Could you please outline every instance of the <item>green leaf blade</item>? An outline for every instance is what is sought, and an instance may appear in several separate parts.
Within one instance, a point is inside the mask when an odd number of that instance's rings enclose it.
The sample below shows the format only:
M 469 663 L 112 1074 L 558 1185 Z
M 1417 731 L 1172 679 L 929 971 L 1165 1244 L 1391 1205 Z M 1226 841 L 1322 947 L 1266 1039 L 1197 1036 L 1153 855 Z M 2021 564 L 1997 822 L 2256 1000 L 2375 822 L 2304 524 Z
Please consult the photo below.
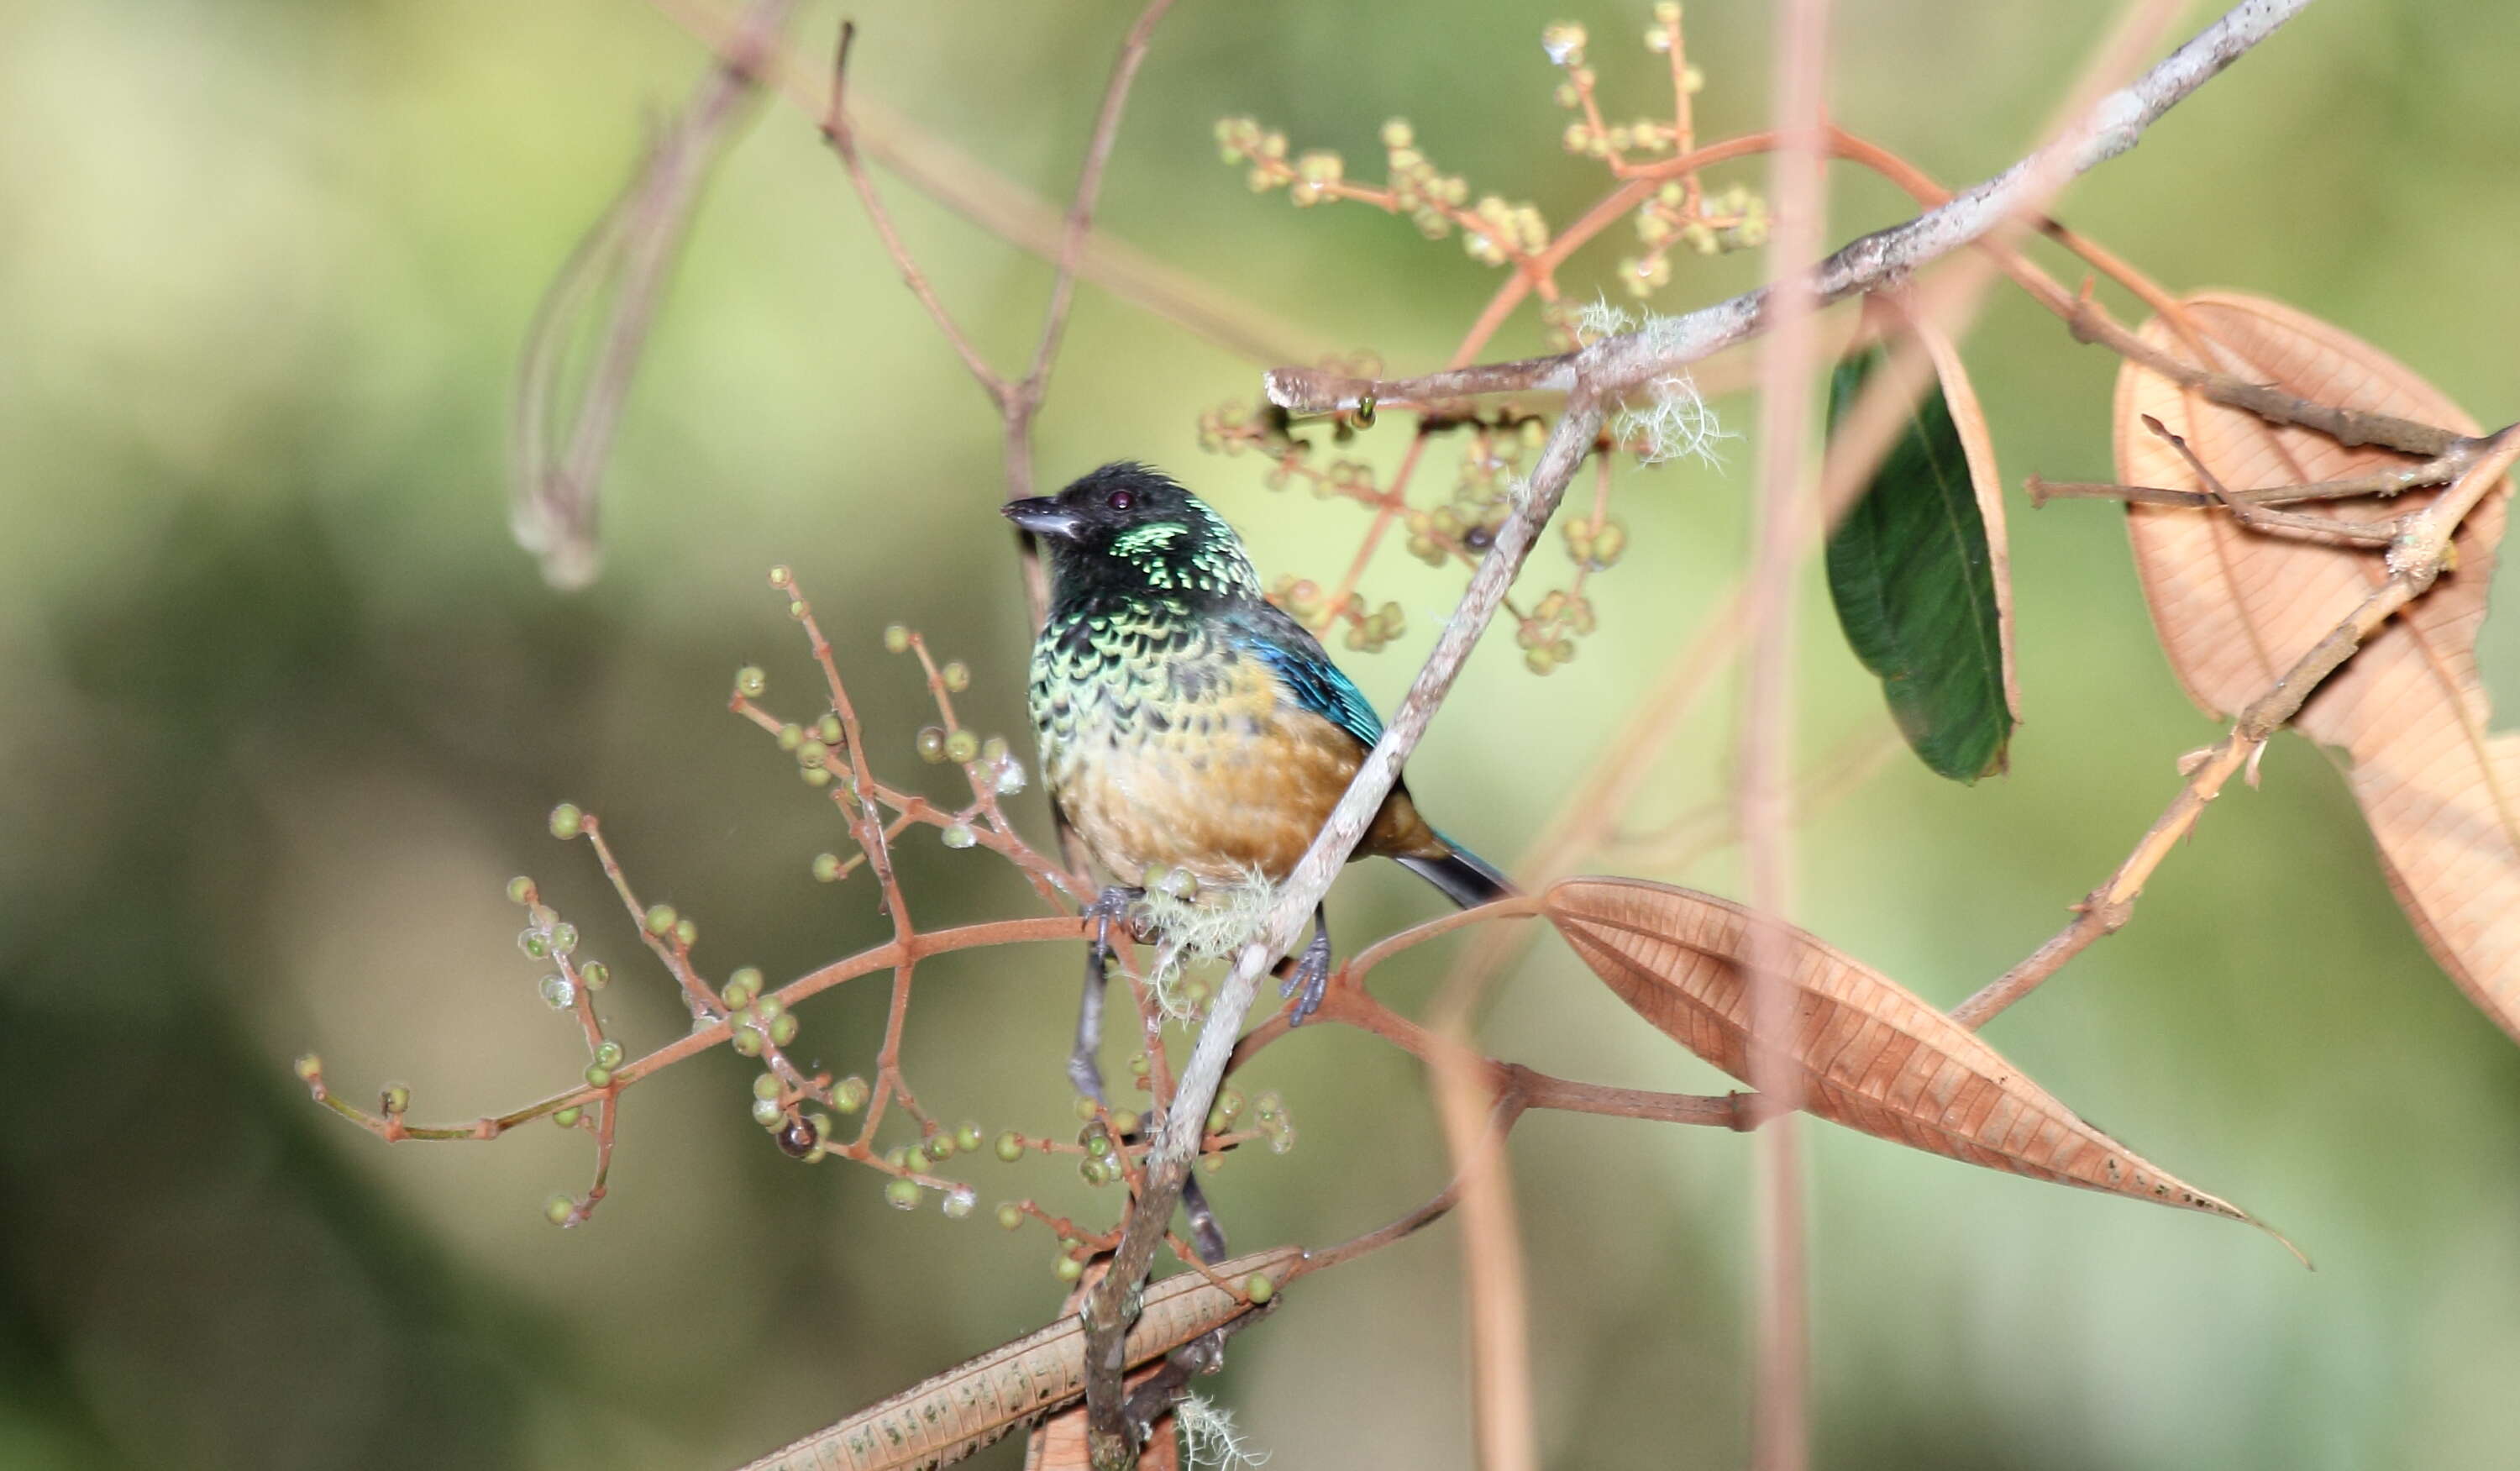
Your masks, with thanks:
M 2006 689 L 2003 621 L 1996 585 L 1995 557 L 1958 428 L 1939 381 L 1921 400 L 1856 505 L 1828 540 L 1825 560 L 1832 602 L 1850 646 L 1864 666 L 1879 678 L 1892 715 L 1912 749 L 1936 774 L 1966 783 L 2004 771 L 2013 719 Z M 1842 359 L 1831 377 L 1828 422 L 1833 433 L 1885 355 L 1876 345 Z

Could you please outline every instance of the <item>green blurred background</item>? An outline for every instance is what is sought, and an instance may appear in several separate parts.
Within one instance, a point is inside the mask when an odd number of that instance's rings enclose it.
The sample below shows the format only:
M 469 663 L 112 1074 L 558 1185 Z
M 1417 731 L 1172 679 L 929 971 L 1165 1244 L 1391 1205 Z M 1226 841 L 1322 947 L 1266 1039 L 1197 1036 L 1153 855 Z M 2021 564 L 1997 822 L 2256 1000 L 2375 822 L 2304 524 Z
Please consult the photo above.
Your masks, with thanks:
M 313 1047 L 352 1097 L 400 1079 L 431 1119 L 513 1107 L 570 1079 L 583 1051 L 535 997 L 503 881 L 532 872 L 621 974 L 606 1004 L 630 1042 L 652 1046 L 680 1017 L 578 848 L 543 832 L 555 799 L 600 810 L 636 880 L 699 919 L 703 963 L 790 975 L 882 936 L 867 888 L 809 879 L 834 821 L 722 701 L 736 665 L 766 665 L 774 703 L 809 707 L 810 668 L 761 571 L 795 564 L 901 777 L 922 695 L 877 632 L 900 618 L 976 669 L 970 723 L 1020 737 L 1023 616 L 1007 548 L 992 417 L 887 267 L 836 166 L 796 112 L 766 110 L 716 180 L 636 392 L 608 489 L 607 572 L 580 597 L 551 593 L 507 537 L 501 449 L 517 350 L 541 289 L 702 64 L 690 40 L 635 0 L 6 0 L 0 8 L 0 1467 L 713 1466 L 737 1462 L 1048 1317 L 1058 1299 L 1045 1235 L 886 1209 L 868 1172 L 789 1163 L 745 1117 L 747 1065 L 711 1054 L 629 1094 L 612 1197 L 583 1230 L 545 1225 L 546 1196 L 583 1187 L 583 1139 L 537 1128 L 498 1143 L 385 1146 L 307 1103 L 288 1059 Z M 2030 1074 L 2143 1153 L 2281 1225 L 2319 1261 L 2315 1276 L 2244 1227 L 1986 1174 L 1819 1126 L 1812 1135 L 1818 1447 L 1831 1466 L 2486 1466 L 2520 1440 L 2520 1055 L 2430 964 L 2388 897 L 2353 807 L 2321 755 L 2288 736 L 2159 875 L 2136 921 L 1990 1033 Z M 2069 197 L 2066 216 L 2175 287 L 2240 286 L 2287 298 L 2386 345 L 2491 422 L 2504 418 L 2520 302 L 2499 290 L 2519 217 L 2520 11 L 2489 0 L 2326 0 Z M 1543 10 L 1185 2 L 1159 32 L 1113 160 L 1106 226 L 1310 338 L 1418 367 L 1447 354 L 1495 280 L 1460 250 L 1356 205 L 1298 214 L 1215 160 L 1212 120 L 1249 111 L 1371 174 L 1378 122 L 1406 114 L 1438 163 L 1567 221 L 1603 184 L 1561 151 L 1539 26 L 1583 20 L 1615 114 L 1660 111 L 1642 3 Z M 2168 677 L 2106 507 L 2016 508 L 2013 536 L 2028 717 L 2007 779 L 1959 788 L 1902 759 L 1802 830 L 1799 918 L 1946 1003 L 2025 954 L 2152 818 L 2209 727 Z M 1515 1136 L 1544 1451 L 1552 1465 L 1736 1465 L 1745 1449 L 1746 1143 L 1732 1135 L 1543 1114 Z M 1432 812 L 1499 860 L 1525 845 L 1740 560 L 1748 448 L 1725 466 L 1620 474 L 1631 557 L 1597 583 L 1601 631 L 1545 686 L 1495 637 L 1411 770 Z M 1457 1232 L 1446 1226 L 1295 1294 L 1211 1386 L 1282 1466 L 1454 1465 L 1468 1458 Z M 860 85 L 1045 197 L 1062 197 L 1128 8 L 946 0 L 861 9 Z M 1255 390 L 1254 368 L 1088 288 L 1040 429 L 1046 481 L 1126 455 L 1177 468 L 1247 529 L 1264 570 L 1334 576 L 1363 520 L 1196 451 L 1196 414 Z M 2082 2 L 1844 5 L 1833 95 L 1843 120 L 1958 182 L 2015 156 L 2107 19 Z M 1415 1067 L 1328 1027 L 1272 1049 L 1252 1082 L 1287 1093 L 1302 1147 L 1240 1160 L 1212 1188 L 1240 1244 L 1335 1240 L 1415 1203 L 1444 1171 Z M 1075 955 L 1043 948 L 926 967 L 908 1058 L 922 1096 L 949 1118 L 1057 1130 Z M 2105 477 L 2109 361 L 2004 297 L 1970 345 L 2007 476 Z M 1535 1066 L 1635 1087 L 1722 1087 L 1549 946 L 1509 980 L 1488 1036 Z M 1048 271 L 892 185 L 906 231 L 949 301 L 1001 362 L 1028 349 Z M 1762 119 L 1766 7 L 1703 0 L 1689 15 L 1710 135 Z M 1798 746 L 1815 755 L 1883 717 L 1812 596 Z M 913 840 L 905 872 L 923 923 L 1011 913 L 1020 893 L 993 859 Z M 1388 707 L 1460 585 L 1390 555 L 1365 588 L 1410 610 L 1410 637 L 1348 667 Z M 1729 690 L 1662 762 L 1637 822 L 1687 812 L 1725 782 Z M 800 1055 L 869 1071 L 882 997 L 863 984 L 808 1005 Z M 1354 872 L 1334 906 L 1349 942 L 1433 912 L 1423 887 L 1381 864 Z M 1093 1203 L 1065 1169 L 988 1162 L 980 1191 Z M 1672 306 L 1738 289 L 1754 262 L 1681 263 Z M 1832 238 L 1904 213 L 1886 189 L 1846 181 Z M 1430 950 L 1382 973 L 1395 1003 L 1421 1004 L 1444 958 Z M 2520 635 L 2491 635 L 2488 679 L 2520 689 Z M 811 4 L 797 35 L 821 55 L 838 12 Z M 1732 892 L 1727 858 L 1685 876 Z M 1568 281 L 1605 283 L 1614 244 Z M 1564 580 L 1553 536 L 1531 575 Z

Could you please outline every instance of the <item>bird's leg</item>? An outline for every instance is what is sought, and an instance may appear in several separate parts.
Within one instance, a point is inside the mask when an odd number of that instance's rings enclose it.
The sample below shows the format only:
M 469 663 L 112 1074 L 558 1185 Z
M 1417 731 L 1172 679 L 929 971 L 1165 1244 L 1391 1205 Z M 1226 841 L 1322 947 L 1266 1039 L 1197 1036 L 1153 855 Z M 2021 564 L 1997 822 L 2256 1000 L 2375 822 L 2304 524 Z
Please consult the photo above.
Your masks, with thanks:
M 1332 943 L 1328 930 L 1326 905 L 1316 909 L 1314 935 L 1282 986 L 1282 996 L 1294 998 L 1289 1026 L 1301 1025 L 1323 1003 L 1331 968 Z
M 1108 938 L 1113 921 L 1125 919 L 1144 891 L 1114 886 L 1103 889 L 1085 913 L 1097 922 L 1090 942 L 1074 1048 L 1067 1063 L 1067 1077 L 1080 1092 L 1108 1106 L 1098 1061 L 1108 966 L 1113 954 Z M 1228 1255 L 1228 1243 L 1195 1177 L 1185 1179 L 1180 1199 L 1195 1251 L 1208 1263 L 1222 1262 Z M 1144 1127 L 1149 1137 L 1158 1130 L 1160 1121 L 1150 1118 Z
M 1084 914 L 1096 922 L 1089 945 L 1074 1047 L 1066 1065 L 1067 1077 L 1080 1093 L 1108 1105 L 1098 1059 L 1102 1036 L 1102 1024 L 1107 969 L 1113 954 L 1109 939 L 1112 922 L 1125 918 L 1143 891 L 1117 886 L 1105 887 Z

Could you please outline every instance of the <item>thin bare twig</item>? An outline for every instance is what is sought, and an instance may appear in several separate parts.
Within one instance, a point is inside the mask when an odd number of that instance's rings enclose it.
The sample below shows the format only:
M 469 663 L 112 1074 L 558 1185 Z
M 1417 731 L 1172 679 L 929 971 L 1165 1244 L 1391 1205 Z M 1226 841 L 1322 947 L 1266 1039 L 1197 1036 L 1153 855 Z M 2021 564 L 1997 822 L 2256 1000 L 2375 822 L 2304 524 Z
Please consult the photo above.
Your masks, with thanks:
M 600 563 L 599 521 L 602 479 L 654 315 L 706 179 L 743 110 L 759 61 L 774 45 L 794 8 L 795 0 L 758 0 L 687 110 L 660 132 L 637 173 L 573 252 L 537 310 L 520 366 L 511 437 L 512 530 L 520 546 L 537 557 L 548 582 L 572 591 L 592 582 Z M 562 379 L 582 314 L 602 298 L 608 276 L 612 308 L 571 414 L 561 412 Z M 553 441 L 562 438 L 566 450 L 555 458 Z
M 1913 219 L 1848 244 L 1793 285 L 1824 305 L 1878 286 L 1980 240 L 2018 212 L 2040 180 L 2077 176 L 2132 148 L 2159 117 L 2303 10 L 2311 0 L 2244 0 L 2128 86 L 2106 96 L 2069 135 Z M 1272 401 L 1295 413 L 1323 413 L 1353 408 L 1368 395 L 1382 403 L 1443 401 L 1477 392 L 1588 389 L 1621 391 L 1676 371 L 1763 331 L 1780 283 L 1567 353 L 1477 369 L 1412 379 L 1365 379 L 1289 367 L 1273 370 L 1265 379 Z
M 1047 261 L 1056 262 L 1066 233 L 1062 214 L 1034 195 L 871 98 L 852 104 L 858 141 L 868 158 L 985 232 Z M 1195 278 L 1102 231 L 1089 232 L 1075 269 L 1082 279 L 1241 358 L 1262 363 L 1315 359 L 1326 349 L 1323 341 L 1255 311 L 1238 297 Z M 758 69 L 764 81 L 818 126 L 828 116 L 827 67 L 778 47 L 765 56 Z M 711 0 L 650 0 L 672 22 L 720 55 L 734 54 L 741 29 L 738 22 Z
M 1974 1029 L 2027 995 L 2096 940 L 2125 926 L 2146 880 L 2194 825 L 2225 784 L 2340 666 L 2395 613 L 2429 590 L 2441 573 L 2453 535 L 2469 512 L 2498 484 L 2520 455 L 2520 425 L 2480 441 L 2488 446 L 2454 484 L 2429 506 L 2404 519 L 2388 554 L 2389 576 L 2362 603 L 2279 677 L 2273 685 L 2241 712 L 2225 737 L 2194 765 L 2177 795 L 2110 878 L 2076 905 L 2076 917 L 2019 964 L 1958 1005 L 1949 1014 Z

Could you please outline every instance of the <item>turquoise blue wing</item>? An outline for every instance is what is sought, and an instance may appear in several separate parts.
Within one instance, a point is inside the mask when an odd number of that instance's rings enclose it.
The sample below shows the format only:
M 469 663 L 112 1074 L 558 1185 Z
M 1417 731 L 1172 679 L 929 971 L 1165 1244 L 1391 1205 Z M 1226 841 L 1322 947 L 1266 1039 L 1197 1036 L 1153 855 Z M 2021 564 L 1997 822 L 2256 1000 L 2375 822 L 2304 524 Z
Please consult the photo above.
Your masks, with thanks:
M 1233 648 L 1262 663 L 1279 679 L 1288 697 L 1299 706 L 1325 718 L 1369 747 L 1379 741 L 1383 727 L 1369 699 L 1332 661 L 1309 630 L 1273 605 L 1263 603 L 1248 612 L 1239 612 L 1225 624 L 1226 641 Z

